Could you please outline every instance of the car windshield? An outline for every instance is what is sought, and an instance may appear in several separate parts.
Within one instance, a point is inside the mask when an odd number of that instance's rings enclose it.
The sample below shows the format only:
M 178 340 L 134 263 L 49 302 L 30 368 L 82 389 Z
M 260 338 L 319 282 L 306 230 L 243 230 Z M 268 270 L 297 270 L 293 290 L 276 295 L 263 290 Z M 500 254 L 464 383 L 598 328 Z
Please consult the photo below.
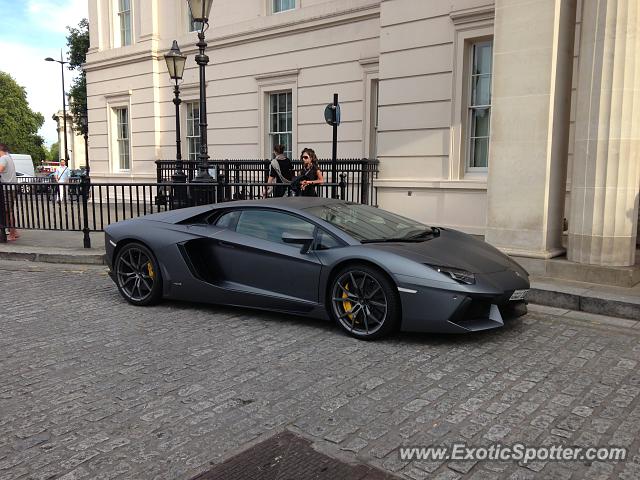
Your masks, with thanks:
M 326 221 L 363 243 L 403 240 L 404 241 L 422 238 L 427 235 L 431 235 L 435 231 L 431 227 L 381 209 L 365 205 L 349 203 L 341 203 L 310 207 L 304 210 Z

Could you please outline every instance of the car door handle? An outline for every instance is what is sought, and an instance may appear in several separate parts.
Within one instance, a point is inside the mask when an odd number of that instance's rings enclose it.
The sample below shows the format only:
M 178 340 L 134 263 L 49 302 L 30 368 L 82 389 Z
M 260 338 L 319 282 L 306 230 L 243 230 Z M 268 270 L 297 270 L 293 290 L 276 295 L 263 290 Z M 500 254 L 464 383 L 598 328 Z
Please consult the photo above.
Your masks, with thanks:
M 234 244 L 224 241 L 220 240 L 218 242 L 219 246 L 232 249 L 236 248 Z

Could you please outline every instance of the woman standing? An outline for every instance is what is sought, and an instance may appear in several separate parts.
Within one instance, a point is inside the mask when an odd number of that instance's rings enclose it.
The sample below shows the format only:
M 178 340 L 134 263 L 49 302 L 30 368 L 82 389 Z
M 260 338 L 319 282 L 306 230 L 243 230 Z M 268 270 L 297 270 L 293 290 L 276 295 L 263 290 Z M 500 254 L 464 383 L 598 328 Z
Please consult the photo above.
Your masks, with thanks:
M 302 165 L 300 176 L 302 179 L 300 183 L 301 191 L 301 196 L 317 197 L 316 185 L 324 184 L 323 172 L 319 169 L 317 156 L 312 148 L 304 148 L 301 155 Z

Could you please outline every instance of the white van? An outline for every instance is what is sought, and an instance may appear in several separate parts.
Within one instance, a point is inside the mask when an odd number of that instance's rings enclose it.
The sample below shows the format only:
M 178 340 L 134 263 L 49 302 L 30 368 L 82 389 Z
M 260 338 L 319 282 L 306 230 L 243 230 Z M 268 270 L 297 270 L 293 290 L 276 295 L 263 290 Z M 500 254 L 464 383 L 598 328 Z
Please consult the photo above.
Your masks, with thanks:
M 31 156 L 27 154 L 15 154 L 11 153 L 11 156 L 14 162 L 17 177 L 35 177 L 35 172 L 33 162 Z

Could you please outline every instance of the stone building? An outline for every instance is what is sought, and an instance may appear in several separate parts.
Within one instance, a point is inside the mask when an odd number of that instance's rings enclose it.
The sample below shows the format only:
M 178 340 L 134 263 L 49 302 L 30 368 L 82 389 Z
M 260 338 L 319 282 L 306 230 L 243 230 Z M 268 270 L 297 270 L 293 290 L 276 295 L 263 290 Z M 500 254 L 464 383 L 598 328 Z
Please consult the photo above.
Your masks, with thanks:
M 323 157 L 330 157 L 331 129 L 324 123 L 323 110 L 335 92 L 340 95 L 343 121 L 339 131 L 339 157 L 379 157 L 378 202 L 380 206 L 435 225 L 449 226 L 480 235 L 509 253 L 543 260 L 566 254 L 568 261 L 591 265 L 634 266 L 638 225 L 640 109 L 640 9 L 637 0 L 238 0 L 214 0 L 208 43 L 207 92 L 209 154 L 214 158 L 269 158 L 273 142 L 286 143 L 293 154 L 310 145 Z M 154 0 L 89 0 L 91 43 L 86 66 L 89 98 L 90 152 L 93 179 L 106 181 L 155 179 L 155 160 L 175 157 L 174 111 L 171 84 L 162 58 L 175 38 L 189 58 L 182 87 L 183 155 L 194 159 L 198 148 L 196 38 L 186 1 Z
M 66 138 L 68 142 L 69 166 L 70 169 L 77 169 L 85 166 L 85 144 L 83 135 L 80 134 L 73 122 L 73 118 L 70 112 L 67 112 L 67 136 L 64 135 L 64 115 L 61 109 L 52 117 L 56 124 L 56 129 L 58 137 L 59 150 L 58 161 L 65 158 L 65 151 L 64 147 Z

